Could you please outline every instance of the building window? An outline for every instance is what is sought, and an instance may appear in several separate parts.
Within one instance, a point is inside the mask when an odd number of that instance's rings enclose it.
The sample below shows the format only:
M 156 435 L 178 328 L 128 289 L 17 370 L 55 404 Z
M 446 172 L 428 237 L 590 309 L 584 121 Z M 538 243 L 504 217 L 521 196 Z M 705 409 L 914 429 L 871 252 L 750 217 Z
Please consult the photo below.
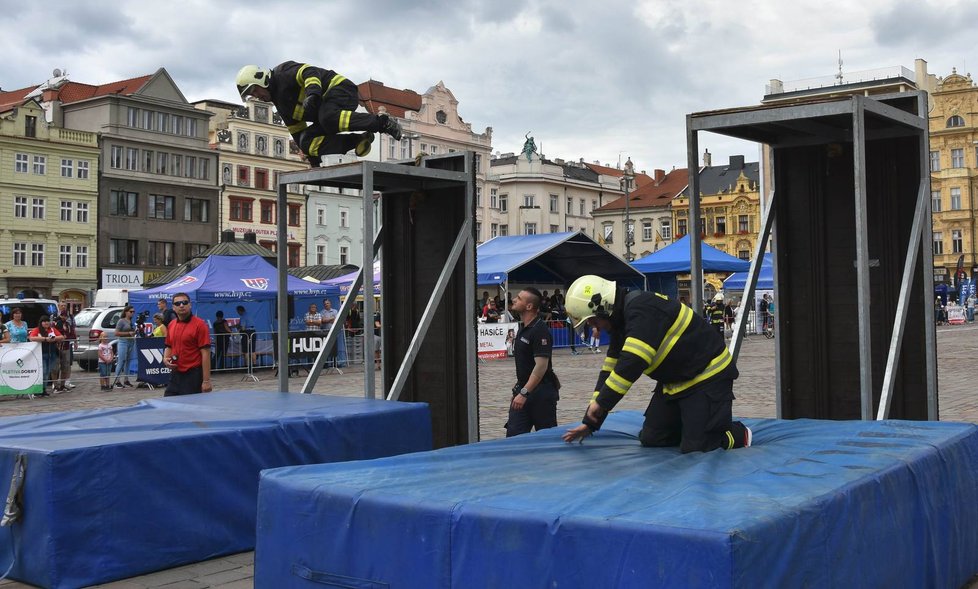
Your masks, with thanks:
M 175 197 L 162 195 L 149 195 L 148 199 L 148 218 L 173 220 L 175 213 L 174 209 L 175 201 Z
M 86 202 L 76 202 L 76 222 L 81 223 L 89 223 L 89 204 Z
M 935 172 L 940 170 L 940 155 L 939 151 L 930 151 L 930 171 Z
M 176 154 L 172 154 L 171 163 L 171 169 L 170 174 L 174 176 L 181 176 L 182 168 L 182 155 Z
M 277 242 L 272 240 L 260 240 L 258 244 L 274 252 L 277 252 Z
M 72 247 L 69 245 L 61 245 L 59 251 L 59 267 L 66 268 L 71 268 Z
M 230 198 L 230 220 L 239 221 L 251 222 L 253 218 L 252 209 L 252 199 Z
M 962 232 L 959 228 L 951 231 L 952 235 L 952 249 L 953 253 L 958 254 L 963 253 L 963 241 Z
M 537 223 L 525 222 L 524 225 L 524 235 L 533 235 L 537 234 Z
M 126 156 L 125 169 L 131 171 L 136 171 L 138 167 L 139 156 L 138 149 L 130 147 L 126 147 Z
M 687 219 L 677 219 L 677 238 L 680 238 L 687 234 Z
M 961 127 L 965 126 L 965 122 L 962 116 L 957 115 L 953 115 L 947 119 L 946 126 L 948 128 L 957 127 Z
M 498 236 L 499 234 L 499 225 L 496 223 L 491 223 L 490 226 L 490 238 L 494 238 Z
M 558 213 L 558 195 L 554 194 L 550 194 L 550 207 L 549 211 L 552 213 Z
M 268 183 L 268 170 L 261 168 L 255 168 L 254 175 L 255 183 L 254 188 L 266 190 L 269 188 Z
M 195 222 L 200 222 L 204 223 L 209 222 L 209 201 L 204 199 L 190 198 L 185 198 L 184 221 Z
M 297 267 L 301 265 L 301 249 L 300 245 L 296 244 L 289 244 L 287 247 L 287 256 L 288 258 L 287 263 L 289 267 Z
M 167 132 L 169 128 L 169 113 L 157 112 L 157 120 L 156 129 L 161 132 Z
M 499 210 L 502 212 L 508 212 L 508 194 L 503 194 L 499 196 Z
M 140 109 L 132 107 L 127 107 L 127 126 L 135 128 L 139 128 L 140 114 Z
M 162 175 L 167 174 L 169 159 L 169 154 L 160 151 L 157 155 L 157 162 L 156 173 Z
M 15 172 L 24 173 L 28 173 L 28 154 L 24 153 L 16 153 L 15 156 Z
M 932 198 L 932 212 L 942 212 L 942 205 L 941 192 L 938 190 L 936 190 L 931 192 Z
M 482 242 L 482 223 L 477 221 L 475 224 L 474 232 L 475 238 L 477 242 Z
M 480 208 L 483 206 L 482 201 L 482 187 L 480 186 L 481 187 L 476 187 L 476 195 L 477 207 Z
M 142 171 L 146 173 L 153 173 L 154 155 L 155 157 L 154 151 L 150 150 L 143 150 L 143 162 Z
M 339 263 L 342 265 L 349 263 L 349 246 L 339 246 Z
M 288 204 L 288 225 L 296 227 L 300 226 L 301 214 L 301 205 L 295 204 Z
M 15 197 L 14 208 L 14 218 L 27 218 L 28 212 L 28 201 L 27 197 Z
M 172 128 L 171 130 L 173 134 L 182 135 L 184 131 L 184 118 L 179 115 L 172 115 Z
M 738 231 L 743 234 L 748 233 L 749 229 L 749 215 L 738 215 Z
M 203 252 L 207 250 L 209 246 L 205 244 L 185 243 L 185 260 L 189 260 L 199 256 L 203 254 Z
M 507 236 L 509 235 L 508 228 L 508 224 L 500 224 L 499 227 L 499 235 L 502 236 Z
M 63 200 L 60 203 L 60 216 L 62 222 L 70 222 L 72 219 L 72 202 Z
M 317 211 L 317 225 L 322 226 L 326 226 L 325 217 L 326 213 L 326 209 L 318 206 Z
M 490 191 L 490 208 L 494 209 L 498 209 L 499 205 L 498 190 L 493 187 Z
M 738 258 L 742 260 L 749 261 L 750 259 L 751 252 L 748 250 L 739 250 L 738 253 Z
M 950 188 L 950 210 L 961 210 L 962 206 L 961 197 L 961 191 L 960 187 Z
M 623 222 L 623 229 L 625 230 L 626 240 L 626 245 L 634 245 L 634 222 L 630 221 L 627 224 Z
M 33 173 L 39 175 L 46 175 L 46 156 L 42 155 L 33 155 Z
M 535 195 L 531 194 L 523 194 L 523 208 L 535 208 Z
M 114 145 L 110 149 L 110 167 L 114 169 L 121 169 L 122 167 L 123 147 Z
M 138 194 L 134 192 L 114 191 L 110 191 L 110 215 L 125 216 L 133 217 L 137 216 L 137 200 Z
M 27 246 L 26 242 L 15 242 L 13 245 L 13 265 L 18 266 L 26 266 L 26 260 Z
M 260 222 L 266 224 L 275 224 L 275 201 L 263 200 L 260 203 Z
M 941 255 L 944 253 L 943 242 L 943 236 L 942 232 L 933 232 L 933 251 L 934 255 Z
M 585 216 L 585 209 L 586 203 L 585 199 L 580 199 L 579 202 L 579 216 Z
M 964 156 L 964 148 L 956 148 L 951 150 L 952 168 L 961 168 L 965 167 Z
M 174 266 L 174 242 L 164 242 L 150 241 L 148 247 L 147 264 L 153 266 Z
M 83 246 L 79 245 L 81 246 L 76 246 L 76 268 L 88 268 L 88 246 Z
M 37 117 L 32 115 L 26 115 L 25 118 L 25 137 L 32 138 L 36 137 Z
M 325 245 L 316 245 L 316 265 L 326 265 L 326 257 L 327 251 Z
M 45 264 L 44 253 L 45 255 L 45 245 L 41 243 L 31 243 L 31 265 L 37 267 L 43 267 Z
M 197 158 L 194 156 L 186 156 L 185 160 L 184 173 L 184 177 L 188 178 L 192 178 L 195 176 L 197 169 Z
M 240 166 L 240 164 L 237 168 L 237 185 L 242 186 L 249 186 L 250 168 L 246 166 Z
M 85 160 L 79 160 L 77 163 L 77 179 L 89 179 L 89 161 Z
M 643 241 L 651 241 L 653 238 L 653 226 L 651 221 L 642 221 L 642 237 Z
M 339 226 L 342 228 L 349 228 L 349 209 L 345 207 L 340 207 L 339 212 Z
M 202 180 L 209 180 L 210 159 L 206 158 L 201 158 L 200 163 L 198 178 Z
M 45 199 L 41 198 L 32 198 L 32 219 L 39 220 L 43 220 L 45 217 Z
M 474 154 L 474 169 L 477 174 L 481 173 L 482 154 Z
M 721 236 L 727 234 L 726 227 L 726 217 L 718 217 L 715 219 L 716 227 L 716 232 L 717 236 Z
M 614 228 L 613 224 L 610 222 L 603 224 L 602 231 L 603 235 L 602 236 L 605 244 L 610 244 L 614 242 L 613 234 Z
M 664 219 L 660 221 L 660 233 L 661 237 L 665 240 L 669 240 L 672 238 L 671 221 L 670 219 Z
M 73 160 L 63 158 L 61 161 L 61 176 L 65 178 L 73 178 Z
M 134 240 L 116 239 L 110 239 L 109 247 L 109 262 L 115 264 L 125 264 L 134 265 L 138 264 L 138 241 Z
M 431 150 L 431 154 L 434 155 L 438 153 L 438 146 L 434 145 L 431 145 L 430 148 Z
M 560 232 L 559 231 L 559 226 L 555 224 L 551 224 L 550 227 L 550 232 L 551 234 Z
M 142 127 L 146 130 L 153 130 L 154 112 L 155 111 L 143 109 L 142 114 Z

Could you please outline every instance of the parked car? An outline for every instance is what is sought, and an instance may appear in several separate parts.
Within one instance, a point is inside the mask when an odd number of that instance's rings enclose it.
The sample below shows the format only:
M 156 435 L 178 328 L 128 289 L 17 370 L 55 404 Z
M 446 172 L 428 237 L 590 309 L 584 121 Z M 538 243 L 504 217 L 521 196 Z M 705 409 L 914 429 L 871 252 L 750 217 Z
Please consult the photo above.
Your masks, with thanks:
M 115 328 L 124 307 L 115 306 L 113 307 L 92 307 L 84 309 L 75 316 L 77 343 L 75 358 L 82 369 L 88 371 L 96 371 L 98 367 L 98 354 L 99 336 L 105 332 L 115 349 Z
M 10 312 L 15 307 L 21 308 L 23 312 L 22 320 L 26 322 L 29 328 L 34 328 L 38 326 L 40 316 L 45 315 L 57 315 L 58 311 L 57 306 L 57 301 L 48 299 L 30 298 L 19 299 L 17 298 L 5 298 L 0 300 L 0 313 L 2 313 L 4 322 L 11 320 Z

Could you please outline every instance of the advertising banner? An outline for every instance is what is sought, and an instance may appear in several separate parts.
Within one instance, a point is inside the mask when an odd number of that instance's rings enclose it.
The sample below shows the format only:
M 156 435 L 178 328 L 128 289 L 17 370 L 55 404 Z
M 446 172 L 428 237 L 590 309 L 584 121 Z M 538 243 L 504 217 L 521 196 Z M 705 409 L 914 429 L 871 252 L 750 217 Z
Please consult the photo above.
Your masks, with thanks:
M 41 344 L 36 342 L 10 343 L 0 345 L 0 395 L 17 395 L 40 394 L 43 390 L 43 366 L 41 352 Z
M 169 382 L 171 369 L 164 364 L 163 357 L 165 339 L 161 337 L 140 337 L 135 339 L 136 343 L 136 358 L 138 366 L 137 380 L 156 386 L 166 386 Z
M 505 358 L 511 355 L 514 342 L 518 327 L 518 323 L 478 323 L 478 355 L 479 359 Z

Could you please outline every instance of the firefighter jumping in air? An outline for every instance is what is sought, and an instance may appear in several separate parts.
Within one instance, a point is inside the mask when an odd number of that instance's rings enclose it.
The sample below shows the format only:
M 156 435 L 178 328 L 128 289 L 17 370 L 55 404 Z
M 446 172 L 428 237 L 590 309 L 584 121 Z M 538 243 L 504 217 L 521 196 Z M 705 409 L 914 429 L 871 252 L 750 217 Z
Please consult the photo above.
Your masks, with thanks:
M 355 111 L 359 104 L 358 88 L 353 82 L 331 70 L 287 60 L 270 70 L 253 65 L 244 66 L 237 74 L 236 85 L 243 100 L 251 98 L 273 103 L 296 143 L 307 157 L 312 167 L 319 167 L 323 155 L 345 153 L 352 150 L 361 157 L 369 153 L 375 132 L 384 132 L 400 142 L 402 131 L 397 121 L 386 114 L 377 115 Z
M 611 333 L 611 342 L 582 424 L 565 432 L 562 437 L 566 442 L 581 441 L 599 429 L 609 413 L 644 373 L 656 382 L 639 437 L 641 445 L 653 447 L 678 446 L 682 453 L 751 446 L 752 431 L 740 422 L 732 421 L 733 382 L 738 376 L 736 365 L 724 344 L 724 340 L 710 324 L 689 307 L 658 293 L 618 289 L 615 282 L 591 275 L 579 277 L 569 288 L 565 297 L 566 310 L 578 327 L 585 322 Z

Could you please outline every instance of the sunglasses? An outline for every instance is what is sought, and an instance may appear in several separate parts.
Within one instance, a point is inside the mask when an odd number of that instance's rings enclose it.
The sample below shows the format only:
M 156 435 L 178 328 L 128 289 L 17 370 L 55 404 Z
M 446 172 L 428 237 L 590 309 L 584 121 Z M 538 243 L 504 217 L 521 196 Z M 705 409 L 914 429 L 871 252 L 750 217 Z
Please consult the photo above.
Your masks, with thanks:
M 173 301 L 173 305 L 176 306 L 185 306 L 190 304 L 190 301 Z

